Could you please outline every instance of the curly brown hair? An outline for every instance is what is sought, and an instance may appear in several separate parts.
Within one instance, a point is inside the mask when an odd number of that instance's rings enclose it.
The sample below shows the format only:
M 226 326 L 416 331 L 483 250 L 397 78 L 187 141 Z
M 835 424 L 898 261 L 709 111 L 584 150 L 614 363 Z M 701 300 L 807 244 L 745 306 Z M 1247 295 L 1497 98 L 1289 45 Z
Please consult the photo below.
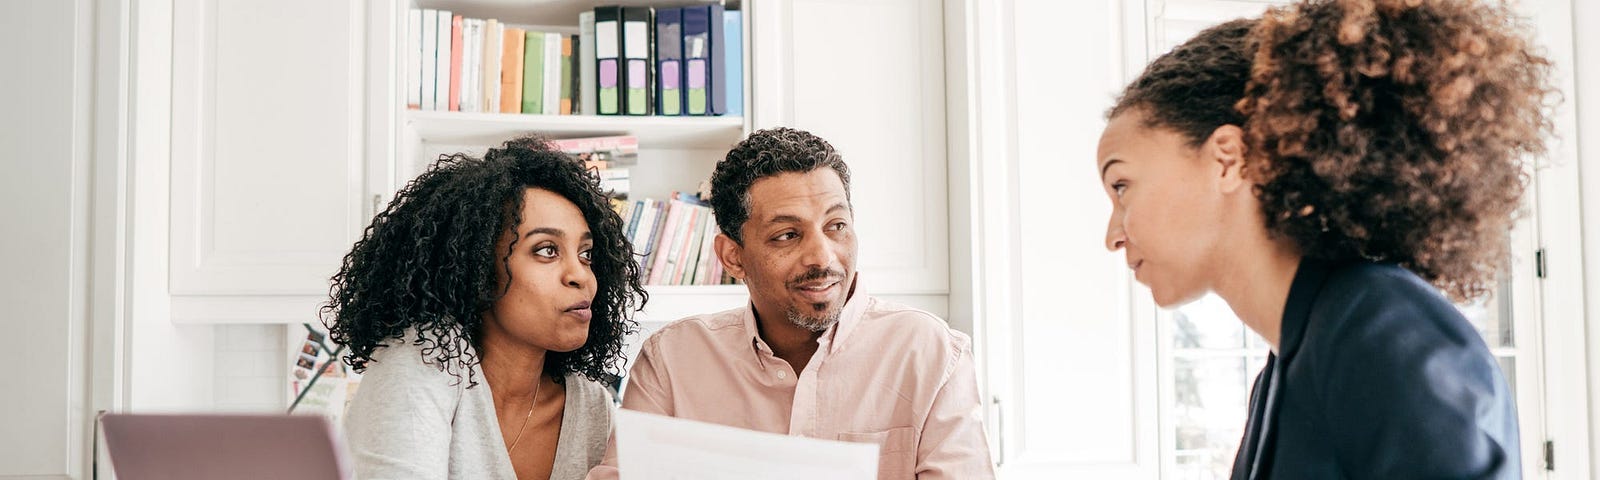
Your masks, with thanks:
M 1522 159 L 1545 153 L 1544 135 L 1552 131 L 1546 108 L 1550 62 L 1535 51 L 1528 28 L 1507 4 L 1464 0 L 1336 0 L 1307 2 L 1267 12 L 1254 32 L 1258 44 L 1249 83 L 1237 108 L 1249 117 L 1244 128 L 1256 162 L 1248 160 L 1269 229 L 1291 238 L 1306 254 L 1327 258 L 1360 258 L 1398 263 L 1461 301 L 1488 294 L 1506 263 L 1509 235 L 1527 181 Z
M 1321 259 L 1393 262 L 1413 272 L 1460 302 L 1489 293 L 1507 262 L 1509 235 L 1526 183 L 1524 160 L 1544 153 L 1544 136 L 1552 131 L 1546 100 L 1554 93 L 1548 81 L 1551 65 L 1532 44 L 1529 27 L 1506 4 L 1464 0 L 1310 0 L 1270 10 L 1259 21 L 1240 20 L 1213 27 L 1156 61 L 1124 93 L 1110 114 L 1145 108 L 1152 125 L 1175 129 L 1196 146 L 1223 124 L 1242 126 L 1250 150 L 1246 162 L 1270 233 L 1290 240 L 1304 256 Z

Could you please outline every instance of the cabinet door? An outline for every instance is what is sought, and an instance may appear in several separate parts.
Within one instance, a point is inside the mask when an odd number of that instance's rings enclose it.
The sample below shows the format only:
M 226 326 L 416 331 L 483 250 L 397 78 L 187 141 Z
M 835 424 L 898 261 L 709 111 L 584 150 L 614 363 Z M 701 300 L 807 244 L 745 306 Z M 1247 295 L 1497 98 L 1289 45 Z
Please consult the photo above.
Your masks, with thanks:
M 171 197 L 171 291 L 173 295 L 326 295 L 328 281 L 364 220 L 364 13 L 364 2 L 275 1 L 271 2 L 176 0 L 174 4 Z
M 752 21 L 753 127 L 789 126 L 813 132 L 833 144 L 851 168 L 853 201 L 860 247 L 858 268 L 867 275 L 863 288 L 871 292 L 942 295 L 948 292 L 948 225 L 943 28 L 942 2 L 922 0 L 781 0 L 747 3 Z
M 978 117 L 982 157 L 975 163 L 981 188 L 976 213 L 980 292 L 979 331 L 983 333 L 983 363 L 992 400 L 990 418 L 1002 477 L 1016 479 L 1042 478 L 1149 479 L 1159 475 L 1158 372 L 1154 354 L 1156 312 L 1146 291 L 1133 282 L 1121 254 L 1107 253 L 1103 240 L 1110 205 L 1097 180 L 1094 158 L 1105 112 L 1124 80 L 1143 67 L 1128 60 L 1143 58 L 1145 31 L 1142 3 L 1114 0 L 1063 2 L 1049 0 L 1006 0 L 979 4 L 974 22 L 981 64 L 977 80 L 986 88 Z

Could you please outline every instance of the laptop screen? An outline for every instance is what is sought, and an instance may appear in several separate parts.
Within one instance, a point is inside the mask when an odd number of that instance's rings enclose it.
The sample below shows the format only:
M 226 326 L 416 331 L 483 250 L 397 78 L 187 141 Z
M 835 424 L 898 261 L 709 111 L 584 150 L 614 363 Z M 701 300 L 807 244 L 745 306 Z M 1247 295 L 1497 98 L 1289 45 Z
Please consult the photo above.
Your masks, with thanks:
M 106 448 L 117 477 L 123 480 L 165 479 L 170 480 L 203 479 L 279 479 L 341 480 L 352 478 L 338 446 L 332 426 L 323 416 L 306 415 L 146 414 L 106 414 L 101 419 Z

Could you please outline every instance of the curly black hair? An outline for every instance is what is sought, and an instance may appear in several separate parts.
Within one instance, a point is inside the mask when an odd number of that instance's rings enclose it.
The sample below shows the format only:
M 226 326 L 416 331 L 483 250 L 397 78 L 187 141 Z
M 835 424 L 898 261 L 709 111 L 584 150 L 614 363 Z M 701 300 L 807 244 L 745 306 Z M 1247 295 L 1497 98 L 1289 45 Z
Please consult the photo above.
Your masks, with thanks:
M 1549 82 L 1550 62 L 1536 53 L 1526 24 L 1505 3 L 1468 0 L 1309 0 L 1271 10 L 1258 21 L 1233 21 L 1209 30 L 1158 60 L 1129 88 L 1112 112 L 1146 109 L 1148 122 L 1176 130 L 1197 145 L 1224 123 L 1242 127 L 1248 149 L 1245 165 L 1270 233 L 1290 240 L 1303 255 L 1318 259 L 1393 262 L 1411 271 L 1460 302 L 1491 292 L 1508 263 L 1509 236 L 1527 180 L 1523 160 L 1545 152 L 1544 137 L 1552 131 L 1546 99 L 1555 93 Z
M 551 191 L 575 203 L 594 234 L 591 267 L 598 285 L 586 344 L 572 352 L 548 352 L 543 371 L 560 384 L 569 372 L 603 383 L 619 373 L 625 336 L 639 329 L 631 315 L 648 300 L 619 215 L 610 207 L 610 198 L 595 175 L 578 160 L 553 148 L 541 137 L 527 135 L 490 149 L 481 160 L 464 154 L 442 155 L 427 171 L 407 184 L 374 219 L 344 258 L 341 270 L 331 278 L 330 300 L 320 311 L 333 340 L 351 349 L 343 361 L 359 373 L 365 369 L 375 350 L 415 329 L 414 344 L 423 347 L 423 356 L 441 370 L 467 381 L 469 387 L 476 385 L 474 374 L 484 315 L 506 291 L 497 286 L 496 267 L 510 278 L 509 257 L 516 247 L 516 236 L 504 251 L 495 251 L 501 233 L 516 230 L 522 220 L 523 194 L 528 187 Z
M 847 202 L 850 198 L 850 175 L 848 167 L 831 144 L 810 132 L 784 127 L 757 130 L 735 146 L 716 167 L 711 180 L 712 193 L 710 201 L 719 229 L 742 246 L 742 227 L 748 219 L 750 210 L 749 188 L 759 179 L 784 173 L 807 173 L 820 168 L 831 168 L 840 178 L 844 186 Z

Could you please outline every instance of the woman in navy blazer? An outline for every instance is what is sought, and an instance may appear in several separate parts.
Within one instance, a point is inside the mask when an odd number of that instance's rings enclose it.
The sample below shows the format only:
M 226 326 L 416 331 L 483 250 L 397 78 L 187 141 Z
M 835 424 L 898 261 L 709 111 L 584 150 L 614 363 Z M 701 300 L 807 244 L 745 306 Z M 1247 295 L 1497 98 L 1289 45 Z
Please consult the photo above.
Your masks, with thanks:
M 1542 154 L 1549 62 L 1534 53 L 1524 25 L 1503 5 L 1461 0 L 1312 0 L 1273 10 L 1258 20 L 1238 20 L 1213 27 L 1154 61 L 1119 97 L 1101 139 L 1096 166 L 1113 204 L 1106 240 L 1108 249 L 1125 251 L 1129 266 L 1162 307 L 1176 306 L 1213 291 L 1274 350 L 1253 389 L 1249 418 L 1232 479 L 1321 479 L 1520 478 L 1519 443 L 1513 394 L 1482 339 L 1450 302 L 1478 298 L 1490 291 L 1507 260 L 1508 235 L 1524 189 L 1523 159 Z

